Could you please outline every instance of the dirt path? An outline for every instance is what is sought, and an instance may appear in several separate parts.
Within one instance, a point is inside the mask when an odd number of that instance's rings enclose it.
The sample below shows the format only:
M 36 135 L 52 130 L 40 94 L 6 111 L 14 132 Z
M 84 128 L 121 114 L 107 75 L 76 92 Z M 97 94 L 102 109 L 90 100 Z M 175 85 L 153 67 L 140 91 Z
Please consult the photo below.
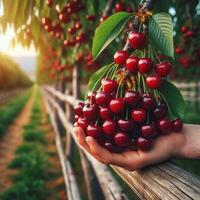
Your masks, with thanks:
M 15 155 L 15 150 L 22 142 L 22 134 L 24 125 L 28 124 L 30 113 L 31 115 L 31 110 L 33 103 L 33 97 L 31 97 L 25 106 L 22 111 L 12 124 L 9 127 L 7 131 L 3 137 L 0 141 L 0 192 L 4 191 L 7 188 L 12 184 L 10 177 L 14 172 L 14 170 L 9 169 L 8 170 L 7 165 L 11 162 Z

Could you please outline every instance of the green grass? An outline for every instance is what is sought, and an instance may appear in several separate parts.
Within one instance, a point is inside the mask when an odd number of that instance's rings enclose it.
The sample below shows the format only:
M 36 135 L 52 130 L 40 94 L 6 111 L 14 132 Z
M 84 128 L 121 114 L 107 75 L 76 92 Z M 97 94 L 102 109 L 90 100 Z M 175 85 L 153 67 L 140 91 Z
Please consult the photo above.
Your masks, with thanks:
M 24 93 L 24 94 L 17 97 L 4 106 L 0 108 L 0 138 L 5 133 L 8 127 L 13 121 L 20 112 L 29 98 L 31 94 L 31 90 L 29 90 Z

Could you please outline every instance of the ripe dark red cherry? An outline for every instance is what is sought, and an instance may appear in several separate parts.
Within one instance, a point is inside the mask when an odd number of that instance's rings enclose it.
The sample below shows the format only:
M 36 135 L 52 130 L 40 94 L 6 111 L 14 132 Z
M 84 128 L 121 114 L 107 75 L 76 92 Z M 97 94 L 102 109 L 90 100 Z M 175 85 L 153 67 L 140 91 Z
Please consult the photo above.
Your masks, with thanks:
M 116 91 L 118 86 L 117 82 L 114 80 L 107 79 L 103 79 L 102 82 L 103 91 L 107 93 L 111 93 Z
M 77 30 L 81 29 L 82 28 L 82 24 L 80 22 L 76 22 L 75 27 Z
M 106 136 L 111 137 L 115 135 L 113 134 L 115 134 L 117 130 L 117 126 L 116 123 L 111 120 L 106 120 L 103 124 L 102 128 L 103 126 L 103 131 Z
M 142 101 L 143 108 L 147 109 L 151 109 L 155 107 L 156 103 L 154 98 L 149 95 L 144 95 L 143 98 L 143 103 Z
M 115 6 L 115 12 L 118 12 L 125 11 L 125 5 L 122 3 L 117 3 Z
M 96 93 L 95 91 L 91 91 L 93 92 L 89 92 L 88 95 L 89 102 L 92 104 L 95 104 L 96 100 L 95 101 Z
M 142 33 L 138 32 L 131 32 L 128 37 L 129 44 L 130 44 L 132 48 L 137 49 L 141 49 L 145 47 L 147 42 L 146 35 Z
M 126 103 L 132 106 L 135 106 L 140 104 L 142 100 L 142 98 L 138 92 L 133 92 L 129 91 L 125 93 L 125 95 L 124 99 Z
M 83 129 L 84 130 L 86 130 L 88 126 L 89 123 L 88 122 L 86 119 L 86 118 L 79 117 L 78 122 L 77 120 L 77 125 Z
M 169 62 L 162 62 L 164 63 L 157 64 L 155 70 L 158 75 L 162 77 L 168 76 L 170 72 L 171 68 L 171 63 Z
M 131 56 L 133 57 L 129 57 L 126 61 L 126 68 L 132 73 L 134 73 L 138 71 L 138 64 L 139 58 L 135 57 Z
M 188 27 L 186 26 L 182 26 L 181 29 L 182 33 L 186 33 L 188 31 Z
M 119 50 L 121 51 L 117 51 L 114 56 L 114 62 L 117 64 L 121 65 L 125 65 L 126 61 L 128 57 L 129 56 L 127 51 Z
M 88 125 L 87 130 L 87 135 L 92 137 L 96 139 L 100 137 L 102 132 L 102 131 L 101 127 L 100 127 L 96 125 Z
M 153 89 L 159 89 L 161 87 L 162 83 L 162 78 L 159 76 L 155 75 L 151 75 L 147 77 L 146 80 L 146 84 L 148 88 Z
M 123 99 L 121 98 L 114 98 L 116 99 L 112 99 L 110 102 L 110 110 L 114 113 L 120 113 L 124 110 L 125 106 L 125 103 Z
M 131 116 L 134 121 L 138 123 L 142 123 L 145 122 L 146 118 L 147 118 L 147 114 L 145 110 L 143 109 L 133 109 L 131 112 Z
M 82 112 L 84 117 L 89 121 L 93 121 L 97 120 L 99 111 L 98 106 L 94 104 L 95 105 L 85 105 L 83 108 Z
M 111 142 L 107 141 L 103 144 L 104 148 L 105 148 L 109 151 L 115 153 L 119 153 L 123 150 L 121 148 Z
M 184 49 L 180 47 L 177 47 L 175 50 L 176 55 L 177 54 L 181 54 L 184 53 Z
M 166 116 L 167 112 L 166 114 L 166 108 L 164 106 L 160 105 L 161 106 L 158 106 L 154 109 L 153 114 L 156 119 L 160 119 Z
M 143 137 L 139 137 L 136 141 L 137 147 L 142 150 L 145 151 L 149 150 L 150 149 L 152 145 L 152 141 L 144 138 Z
M 107 93 L 103 92 L 98 92 L 100 93 L 97 93 L 95 98 L 96 104 L 101 105 L 99 106 L 105 107 L 109 105 L 110 101 L 110 97 Z
M 178 119 L 173 120 L 173 125 L 172 130 L 176 132 L 180 132 L 183 128 L 183 123 L 181 119 L 177 118 Z
M 114 137 L 114 142 L 117 146 L 122 147 L 124 147 L 128 145 L 130 141 L 130 140 L 127 134 L 120 132 L 118 132 Z
M 104 108 L 103 106 L 101 109 L 100 107 L 100 112 L 99 112 L 102 119 L 107 120 L 113 119 L 112 118 L 113 114 L 112 113 L 110 109 L 111 108 L 106 107 Z
M 151 124 L 147 125 L 143 125 L 141 128 L 141 136 L 147 139 L 149 139 L 155 137 L 157 134 L 156 128 L 154 124 Z
M 78 115 L 79 117 L 82 116 L 82 110 L 84 106 L 84 104 L 80 103 L 74 106 L 74 111 L 75 115 Z
M 119 119 L 118 122 L 118 126 L 121 131 L 126 132 L 127 132 L 127 133 L 132 131 L 133 129 L 133 122 L 131 120 L 127 120 Z
M 59 20 L 64 23 L 67 23 L 69 20 L 68 15 L 65 13 L 60 13 L 59 16 Z
M 157 126 L 161 133 L 166 134 L 170 132 L 171 130 L 172 124 L 170 120 L 166 118 L 164 118 L 157 121 Z
M 152 59 L 148 58 L 141 58 L 138 62 L 138 69 L 140 73 L 150 73 L 152 69 L 153 65 L 153 63 Z
M 47 0 L 47 6 L 52 7 L 54 3 L 54 1 L 52 0 Z

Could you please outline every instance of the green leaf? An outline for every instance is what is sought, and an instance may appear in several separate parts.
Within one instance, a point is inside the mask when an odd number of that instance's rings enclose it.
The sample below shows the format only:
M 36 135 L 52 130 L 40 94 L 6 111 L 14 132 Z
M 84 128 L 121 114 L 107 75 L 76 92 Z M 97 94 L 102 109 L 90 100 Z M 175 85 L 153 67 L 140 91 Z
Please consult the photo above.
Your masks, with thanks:
M 164 80 L 162 87 L 159 90 L 159 91 L 164 99 L 165 99 L 168 106 L 169 111 L 172 118 L 177 117 L 183 119 L 185 112 L 185 103 L 183 97 L 180 92 L 179 90 L 174 84 L 167 80 Z
M 153 45 L 163 54 L 170 57 L 174 58 L 174 52 L 173 33 L 173 25 L 171 17 L 169 14 L 163 12 L 154 15 L 150 18 L 148 26 L 148 32 L 149 38 L 152 44 Z
M 132 16 L 130 13 L 124 12 L 119 12 L 115 14 L 114 14 L 107 19 L 96 29 L 95 34 L 93 41 L 92 50 L 93 57 L 96 58 L 120 33 L 123 29 L 125 25 Z
M 101 68 L 93 74 L 90 78 L 88 85 L 88 90 L 87 94 L 90 90 L 91 91 L 99 86 L 101 82 L 101 80 L 106 74 L 111 67 L 116 66 L 113 63 L 108 65 L 107 65 Z

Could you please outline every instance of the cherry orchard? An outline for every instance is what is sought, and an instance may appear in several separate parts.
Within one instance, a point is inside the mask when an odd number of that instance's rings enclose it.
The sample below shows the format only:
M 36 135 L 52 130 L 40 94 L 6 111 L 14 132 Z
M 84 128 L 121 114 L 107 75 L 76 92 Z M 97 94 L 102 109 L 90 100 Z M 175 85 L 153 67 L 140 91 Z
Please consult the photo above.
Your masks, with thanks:
M 103 146 L 111 152 L 121 152 L 128 149 L 135 150 L 139 149 L 144 150 L 149 150 L 152 146 L 155 139 L 163 134 L 168 134 L 172 131 L 179 132 L 184 127 L 181 118 L 183 117 L 184 103 L 183 99 L 180 93 L 174 85 L 165 78 L 169 75 L 172 65 L 168 60 L 160 60 L 160 53 L 173 57 L 173 42 L 171 18 L 165 13 L 153 15 L 143 4 L 134 15 L 123 11 L 113 15 L 104 21 L 96 30 L 93 45 L 93 56 L 96 57 L 117 37 L 127 22 L 131 28 L 132 18 L 139 20 L 139 28 L 131 30 L 128 35 L 124 50 L 119 50 L 114 54 L 113 63 L 103 67 L 92 76 L 88 85 L 89 91 L 85 103 L 80 103 L 74 107 L 75 117 L 75 121 L 74 126 L 82 128 L 88 136 L 92 136 Z M 163 25 L 163 17 L 167 22 L 169 29 Z M 101 41 L 97 40 L 101 37 Z M 102 40 L 102 35 L 105 36 Z

